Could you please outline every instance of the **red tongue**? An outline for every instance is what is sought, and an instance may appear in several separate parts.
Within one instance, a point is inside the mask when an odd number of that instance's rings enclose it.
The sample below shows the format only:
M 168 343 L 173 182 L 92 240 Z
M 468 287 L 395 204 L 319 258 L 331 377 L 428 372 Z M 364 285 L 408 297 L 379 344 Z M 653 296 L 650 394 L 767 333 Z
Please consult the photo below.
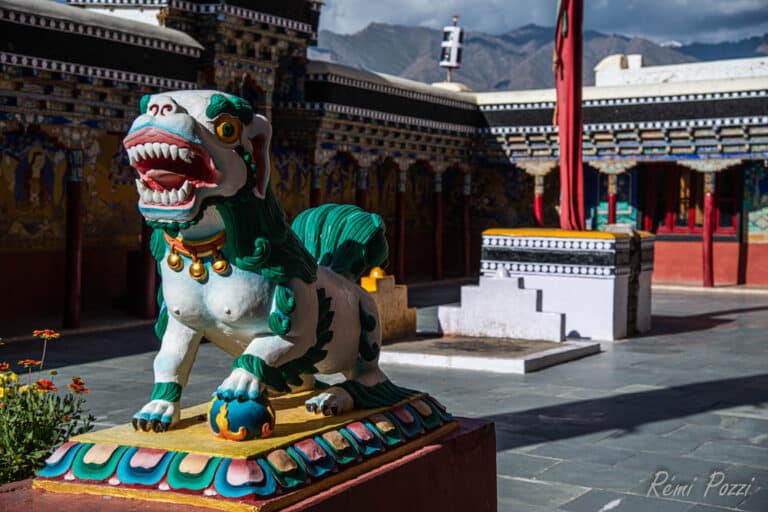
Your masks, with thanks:
M 145 173 L 144 178 L 145 182 L 154 190 L 168 190 L 179 189 L 187 178 L 183 175 L 163 170 L 152 170 Z

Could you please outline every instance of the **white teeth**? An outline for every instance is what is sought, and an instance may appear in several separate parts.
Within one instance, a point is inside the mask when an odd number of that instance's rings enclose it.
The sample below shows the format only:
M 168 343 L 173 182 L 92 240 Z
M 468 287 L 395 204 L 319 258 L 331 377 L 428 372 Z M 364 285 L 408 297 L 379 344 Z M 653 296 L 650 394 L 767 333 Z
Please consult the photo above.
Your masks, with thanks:
M 147 155 L 146 151 L 143 145 L 138 145 L 134 147 L 136 158 L 137 160 L 141 159 L 145 159 Z
M 147 143 L 143 145 L 146 155 L 147 158 L 154 158 L 155 156 L 154 147 L 152 143 Z
M 178 147 L 175 145 L 170 145 L 169 151 L 170 149 L 170 155 L 173 160 L 177 159 L 179 151 Z
M 153 149 L 154 155 L 157 159 L 158 158 L 160 157 L 162 153 L 161 148 L 161 144 L 157 142 L 155 142 L 151 144 L 151 145 Z
M 167 158 L 169 157 L 169 144 L 165 143 L 161 143 L 160 145 L 160 149 L 164 157 Z
M 141 196 L 144 203 L 149 203 L 153 202 L 153 191 L 149 189 L 146 189 L 141 192 Z
M 155 190 L 154 189 L 152 196 L 152 198 L 153 202 L 158 203 L 160 203 L 162 200 L 162 195 L 159 191 Z
M 187 148 L 180 148 L 179 151 L 179 155 L 181 159 L 189 163 L 191 163 L 191 159 L 190 150 Z
M 146 189 L 147 191 L 147 187 L 146 187 L 141 179 L 136 179 L 135 181 L 137 189 L 141 196 Z
M 179 202 L 179 194 L 177 190 L 172 190 L 169 194 L 169 203 L 171 204 L 175 204 Z
M 167 190 L 161 193 L 161 202 L 166 205 L 171 203 L 169 190 L 168 192 Z

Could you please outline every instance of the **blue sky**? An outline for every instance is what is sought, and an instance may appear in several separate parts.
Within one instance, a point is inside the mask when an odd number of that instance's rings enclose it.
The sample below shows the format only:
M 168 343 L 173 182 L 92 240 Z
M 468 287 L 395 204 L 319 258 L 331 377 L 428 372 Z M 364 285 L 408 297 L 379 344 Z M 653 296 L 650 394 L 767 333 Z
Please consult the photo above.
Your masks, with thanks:
M 672 40 L 683 42 L 715 42 L 738 39 L 768 33 L 768 0 L 585 0 L 585 27 L 603 32 L 645 37 L 657 42 Z M 424 26 L 438 28 L 450 23 L 453 14 L 459 14 L 465 30 L 500 34 L 529 23 L 547 26 L 553 26 L 557 0 L 325 0 L 321 17 L 321 28 L 342 33 L 352 33 L 362 29 L 371 22 Z

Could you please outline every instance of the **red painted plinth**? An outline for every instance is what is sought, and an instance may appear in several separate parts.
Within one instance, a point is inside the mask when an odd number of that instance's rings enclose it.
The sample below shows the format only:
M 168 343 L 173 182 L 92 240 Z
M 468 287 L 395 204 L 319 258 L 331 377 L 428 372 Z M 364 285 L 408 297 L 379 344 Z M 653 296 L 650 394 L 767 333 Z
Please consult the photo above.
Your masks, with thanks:
M 288 507 L 284 511 L 297 512 L 301 511 L 328 512 L 363 510 L 367 512 L 390 512 L 398 510 L 429 511 L 457 511 L 490 512 L 496 510 L 496 474 L 495 431 L 492 423 L 471 419 L 459 419 L 460 429 L 440 440 L 401 458 Z M 107 501 L 102 496 L 57 494 L 31 488 L 31 480 L 0 486 L 0 510 L 23 510 L 69 512 L 92 510 L 104 512 L 140 511 L 145 512 L 160 512 L 203 511 L 211 509 L 111 497 Z
M 405 194 L 402 190 L 397 193 L 396 214 L 396 224 L 395 228 L 396 232 L 396 251 L 395 270 L 396 280 L 401 283 L 405 281 L 405 229 L 406 203 Z

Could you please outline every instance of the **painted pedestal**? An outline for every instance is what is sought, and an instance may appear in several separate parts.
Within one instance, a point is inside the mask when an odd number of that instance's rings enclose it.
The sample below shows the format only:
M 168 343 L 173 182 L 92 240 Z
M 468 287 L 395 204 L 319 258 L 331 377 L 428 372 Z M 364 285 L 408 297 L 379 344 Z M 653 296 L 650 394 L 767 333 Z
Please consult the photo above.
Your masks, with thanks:
M 194 505 L 228 511 L 268 511 L 280 509 L 383 466 L 442 438 L 459 427 L 438 401 L 426 395 L 419 395 L 390 407 L 355 411 L 335 417 L 318 417 L 307 412 L 304 403 L 311 393 L 299 393 L 275 398 L 272 402 L 277 414 L 277 427 L 270 438 L 239 442 L 216 439 L 211 435 L 205 415 L 207 404 L 184 410 L 179 427 L 165 433 L 157 434 L 134 431 L 128 424 L 75 437 L 51 455 L 33 483 L 34 488 L 59 493 L 104 495 L 177 504 Z
M 611 228 L 612 232 L 595 231 L 573 232 L 550 229 L 494 229 L 483 232 L 481 275 L 479 286 L 462 287 L 462 306 L 441 306 L 438 313 L 441 329 L 446 334 L 454 334 L 562 341 L 565 337 L 601 340 L 616 340 L 651 328 L 651 278 L 653 266 L 653 236 L 619 225 Z
M 361 286 L 370 293 L 376 303 L 382 330 L 382 340 L 386 341 L 415 336 L 416 332 L 416 309 L 408 307 L 407 285 L 396 285 L 394 276 L 386 275 L 381 269 L 375 268 L 369 276 L 361 278 Z

